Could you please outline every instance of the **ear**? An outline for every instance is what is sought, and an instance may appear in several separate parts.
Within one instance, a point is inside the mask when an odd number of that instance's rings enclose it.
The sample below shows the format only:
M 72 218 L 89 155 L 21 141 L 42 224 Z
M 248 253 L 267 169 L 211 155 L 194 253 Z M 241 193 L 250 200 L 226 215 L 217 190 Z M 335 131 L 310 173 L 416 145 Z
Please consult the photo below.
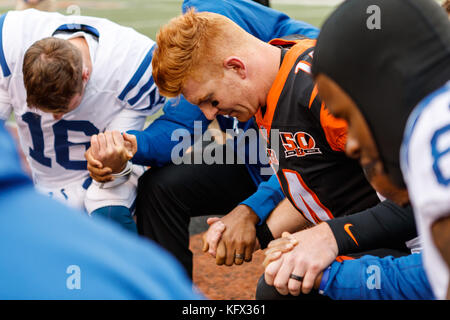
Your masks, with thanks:
M 89 79 L 91 74 L 88 67 L 84 66 L 83 65 L 82 78 L 83 82 L 85 82 L 86 83 Z
M 229 69 L 234 71 L 244 80 L 247 76 L 247 70 L 246 66 L 244 62 L 241 58 L 235 56 L 232 56 L 228 57 L 224 60 L 223 65 L 226 69 Z

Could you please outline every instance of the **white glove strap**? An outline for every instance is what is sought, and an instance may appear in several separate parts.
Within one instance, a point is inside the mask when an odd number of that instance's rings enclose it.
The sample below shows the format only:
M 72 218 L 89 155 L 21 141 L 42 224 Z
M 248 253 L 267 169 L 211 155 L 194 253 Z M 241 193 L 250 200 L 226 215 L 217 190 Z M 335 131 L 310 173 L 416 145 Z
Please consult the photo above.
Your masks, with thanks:
M 130 173 L 132 172 L 133 164 L 129 161 L 128 161 L 124 169 L 119 173 L 115 174 L 110 174 L 115 178 L 113 179 L 115 180 L 104 183 L 101 184 L 100 188 L 105 188 L 105 189 L 114 187 L 124 183 L 128 181 L 130 177 Z

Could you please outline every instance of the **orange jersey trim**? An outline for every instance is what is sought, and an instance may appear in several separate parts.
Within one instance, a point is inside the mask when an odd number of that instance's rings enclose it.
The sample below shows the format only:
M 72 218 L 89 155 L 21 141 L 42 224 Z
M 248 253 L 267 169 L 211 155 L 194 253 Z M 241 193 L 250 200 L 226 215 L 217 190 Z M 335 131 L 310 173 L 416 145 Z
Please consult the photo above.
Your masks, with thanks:
M 316 97 L 318 93 L 317 85 L 315 85 L 311 94 L 310 101 L 308 107 L 310 110 L 312 105 L 312 104 Z
M 337 256 L 335 260 L 338 262 L 342 263 L 343 261 L 350 260 L 355 260 L 355 258 L 348 256 L 340 255 L 342 256 Z
M 267 109 L 264 118 L 260 110 L 256 113 L 255 117 L 259 126 L 263 126 L 266 130 L 269 138 L 272 123 L 278 101 L 287 79 L 298 57 L 305 51 L 315 45 L 316 41 L 311 39 L 293 40 L 285 40 L 277 38 L 270 41 L 269 43 L 275 45 L 293 45 L 291 49 L 286 53 L 279 71 L 267 97 L 266 104 Z M 327 142 L 332 150 L 337 151 L 344 152 L 347 139 L 347 134 L 348 126 L 345 120 L 335 118 L 331 115 L 322 101 L 320 112 L 320 122 L 326 137 Z M 317 86 L 314 86 L 310 99 L 308 107 L 311 107 L 318 94 Z
M 291 45 L 296 45 L 299 41 L 308 40 L 306 39 L 288 40 L 282 38 L 274 38 L 269 41 L 269 44 L 282 46 Z
M 322 101 L 320 113 L 320 122 L 326 137 L 328 143 L 332 150 L 344 152 L 346 144 L 347 138 L 348 126 L 345 120 L 333 117 Z M 309 103 L 312 104 L 312 102 Z
M 288 50 L 283 60 L 282 64 L 273 84 L 268 94 L 266 101 L 266 111 L 263 118 L 260 108 L 255 115 L 256 120 L 259 126 L 263 126 L 267 130 L 268 138 L 270 135 L 271 126 L 278 101 L 287 79 L 296 61 L 301 54 L 308 49 L 314 46 L 317 40 L 308 39 L 293 41 L 288 41 L 281 39 L 273 39 L 269 44 L 294 44 L 292 48 Z

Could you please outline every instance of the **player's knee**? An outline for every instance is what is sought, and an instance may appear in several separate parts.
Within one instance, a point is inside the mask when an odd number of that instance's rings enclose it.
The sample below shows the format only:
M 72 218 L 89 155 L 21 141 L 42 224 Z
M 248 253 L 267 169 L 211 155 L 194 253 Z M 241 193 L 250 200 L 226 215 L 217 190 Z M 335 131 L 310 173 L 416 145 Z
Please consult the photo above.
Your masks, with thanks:
M 150 184 L 151 185 L 153 182 L 153 178 L 151 173 L 155 170 L 152 169 L 149 169 L 143 174 L 139 177 L 138 182 L 138 190 L 146 190 Z
M 257 285 L 255 297 L 256 300 L 285 300 L 286 296 L 281 295 L 276 289 L 274 286 L 271 286 L 267 284 L 264 278 L 264 273 L 260 278 Z
M 164 181 L 164 175 L 159 174 L 159 170 L 157 169 L 148 169 L 138 180 L 138 193 L 145 193 L 145 194 L 158 192 L 165 184 Z
M 169 166 L 167 167 L 157 168 L 153 168 L 148 170 L 139 178 L 138 183 L 138 193 L 139 195 L 152 200 L 153 197 L 160 199 L 167 197 L 170 194 L 177 194 L 176 191 L 179 187 L 182 182 L 179 175 L 177 175 L 175 171 L 176 167 Z
M 107 206 L 95 210 L 91 213 L 91 217 L 95 219 L 100 218 L 109 220 L 117 223 L 127 230 L 137 234 L 137 228 L 130 211 L 127 207 L 121 206 Z

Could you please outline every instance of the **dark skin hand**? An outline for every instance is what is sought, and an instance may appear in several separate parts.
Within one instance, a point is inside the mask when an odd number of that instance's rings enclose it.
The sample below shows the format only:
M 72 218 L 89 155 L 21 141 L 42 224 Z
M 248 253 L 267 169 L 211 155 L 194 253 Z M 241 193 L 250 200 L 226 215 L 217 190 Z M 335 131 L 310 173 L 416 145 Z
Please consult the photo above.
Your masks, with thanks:
M 254 213 L 252 209 L 244 205 L 239 205 L 225 216 L 220 219 L 226 228 L 217 247 L 216 260 L 217 265 L 225 265 L 230 266 L 234 264 L 241 265 L 244 261 L 248 262 L 251 261 L 256 243 L 256 225 L 259 221 L 259 217 Z M 235 257 L 235 254 L 243 254 L 244 259 Z

